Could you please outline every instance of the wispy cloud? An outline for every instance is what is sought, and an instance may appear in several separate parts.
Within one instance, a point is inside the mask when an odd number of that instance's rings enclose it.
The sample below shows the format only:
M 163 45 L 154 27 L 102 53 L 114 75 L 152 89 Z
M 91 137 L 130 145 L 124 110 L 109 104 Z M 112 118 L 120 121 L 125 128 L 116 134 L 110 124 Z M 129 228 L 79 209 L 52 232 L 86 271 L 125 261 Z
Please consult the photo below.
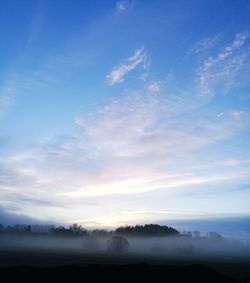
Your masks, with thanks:
M 11 96 L 3 93 L 1 94 L 0 95 L 0 119 L 1 117 L 6 110 L 10 107 L 12 103 L 12 99 Z
M 33 148 L 31 153 L 13 156 L 4 160 L 16 170 L 19 180 L 30 180 L 31 192 L 35 188 L 46 195 L 46 190 L 54 187 L 54 196 L 59 195 L 63 196 L 70 195 L 92 196 L 110 194 L 131 194 L 193 184 L 198 184 L 228 178 L 228 175 L 212 176 L 199 178 L 189 174 L 184 178 L 184 173 L 170 168 L 172 163 L 187 157 L 193 152 L 203 147 L 220 142 L 238 132 L 241 128 L 241 123 L 229 113 L 225 113 L 223 118 L 212 117 L 208 118 L 206 114 L 198 119 L 189 113 L 184 114 L 190 106 L 190 100 L 185 96 L 181 99 L 180 95 L 166 97 L 144 89 L 143 91 L 119 98 L 114 99 L 89 114 L 77 115 L 76 120 L 80 133 L 73 138 L 53 144 Z M 25 184 L 15 181 L 16 185 L 24 188 Z M 169 169 L 163 173 L 159 168 L 162 166 Z M 12 188 L 12 183 L 7 185 Z M 50 196 L 53 196 L 52 190 Z
M 41 90 L 47 86 L 52 85 L 56 83 L 55 77 L 45 73 L 41 68 L 37 68 L 37 70 L 27 70 L 21 68 L 17 70 L 9 73 L 6 79 L 0 85 L 0 117 L 2 113 L 2 115 L 15 103 L 16 99 L 22 95 L 24 96 L 29 93 L 34 93 Z
M 177 164 L 189 158 L 200 149 L 219 143 L 233 136 L 241 130 L 242 122 L 230 112 L 225 112 L 222 117 L 212 116 L 207 112 L 197 118 L 192 112 L 193 107 L 191 101 L 199 107 L 193 96 L 163 94 L 152 91 L 145 89 L 114 99 L 86 114 L 78 115 L 75 120 L 79 128 L 76 135 L 50 144 L 38 145 L 23 152 L 5 159 L 0 174 L 1 201 L 6 207 L 17 206 L 21 214 L 28 215 L 32 212 L 35 217 L 46 218 L 46 213 L 51 213 L 60 219 L 73 219 L 77 216 L 96 219 L 99 224 L 108 223 L 99 215 L 100 207 L 113 207 L 107 201 L 101 205 L 99 198 L 108 197 L 126 197 L 151 192 L 166 191 L 178 188 L 217 183 L 236 179 L 248 173 L 238 169 L 237 164 L 225 168 L 232 168 L 233 172 L 200 172 L 201 164 L 196 168 L 178 168 Z M 15 197 L 22 190 L 22 200 L 15 202 Z M 89 203 L 94 200 L 98 203 L 90 208 Z M 178 210 L 173 210 L 172 215 L 178 215 Z M 115 216 L 110 214 L 110 219 L 114 222 Z M 83 207 L 87 207 L 85 211 L 83 215 Z
M 113 69 L 106 77 L 109 84 L 112 85 L 123 82 L 124 81 L 124 77 L 130 72 L 135 69 L 138 65 L 142 64 L 146 65 L 147 57 L 146 53 L 143 47 L 135 51 L 133 55 L 127 59 L 126 60 L 124 64 L 114 67 Z
M 231 111 L 231 113 L 230 113 L 232 117 L 235 121 L 240 123 L 244 121 L 243 120 L 244 112 L 242 111 Z
M 115 6 L 116 11 L 120 13 L 120 12 L 124 12 L 126 9 L 126 5 L 127 5 L 126 1 L 118 1 L 116 4 L 116 8 Z
M 19 223 L 33 224 L 44 223 L 37 219 L 36 219 L 22 215 L 11 212 L 4 208 L 0 206 L 0 214 L 1 224 L 8 225 L 13 225 Z
M 210 184 L 216 182 L 225 180 L 234 179 L 242 175 L 237 173 L 235 174 L 220 174 L 208 176 L 201 177 L 195 176 L 185 177 L 183 174 L 175 178 L 166 178 L 166 176 L 156 176 L 147 177 L 147 174 L 142 175 L 142 173 L 140 178 L 131 178 L 128 180 L 124 179 L 120 181 L 110 181 L 106 183 L 91 185 L 81 188 L 75 189 L 74 191 L 62 193 L 63 196 L 76 198 L 90 196 L 117 195 L 122 195 L 143 193 L 148 192 L 160 190 L 164 190 L 171 189 L 179 187 L 192 186 L 204 184 Z
M 15 95 L 18 90 L 16 79 L 14 76 L 10 76 L 9 78 L 2 82 L 2 84 L 0 84 L 0 117 L 10 108 L 14 101 Z
M 40 32 L 41 31 L 44 20 L 44 7 L 40 5 L 39 5 L 36 12 L 35 13 L 33 19 L 32 18 L 31 28 L 28 39 L 28 44 L 32 44 L 38 37 Z
M 116 197 L 119 204 L 126 198 L 138 195 L 142 196 L 148 193 L 168 192 L 174 189 L 231 181 L 249 174 L 249 163 L 244 163 L 247 168 L 241 169 L 242 164 L 233 157 L 228 158 L 224 157 L 216 163 L 207 164 L 211 147 L 218 145 L 238 134 L 246 126 L 244 122 L 247 113 L 239 109 L 221 110 L 217 112 L 205 107 L 203 97 L 197 96 L 192 92 L 184 90 L 169 91 L 160 80 L 154 79 L 139 90 L 133 90 L 122 95 L 116 96 L 105 103 L 86 113 L 79 114 L 74 118 L 78 129 L 72 136 L 43 144 L 37 144 L 11 156 L 5 156 L 0 165 L 0 188 L 1 202 L 8 207 L 15 206 L 24 214 L 37 216 L 41 215 L 46 218 L 46 213 L 56 215 L 65 219 L 84 218 L 96 223 L 109 223 L 108 219 L 99 216 L 107 213 L 113 221 L 115 216 L 107 210 L 108 200 L 103 204 L 100 199 Z M 243 64 L 248 53 L 242 48 L 249 36 L 244 33 L 237 34 L 233 42 L 216 55 L 205 60 L 199 69 L 198 78 L 199 93 L 213 95 L 213 88 L 221 83 L 227 85 L 229 79 L 233 78 Z M 107 77 L 110 86 L 122 81 L 127 74 L 139 66 L 146 69 L 148 60 L 145 50 L 141 47 L 121 65 L 115 67 Z M 39 73 L 19 75 L 2 87 L 3 106 L 16 91 L 37 88 L 48 81 L 43 82 Z M 166 206 L 166 210 L 142 210 L 152 213 L 177 215 L 183 208 L 169 210 Z M 183 165 L 187 159 L 190 164 L 194 155 L 198 155 L 196 167 Z M 90 202 L 95 202 L 89 210 Z M 219 168 L 218 173 L 212 170 Z M 22 198 L 18 195 L 22 190 Z M 208 46 L 204 42 L 203 47 Z M 84 207 L 88 207 L 85 212 Z
M 123 211 L 120 213 L 127 215 L 131 215 L 131 216 L 135 214 L 150 214 L 148 215 L 157 214 L 176 215 L 191 215 L 195 214 L 191 212 L 179 211 L 171 211 L 155 210 L 138 210 L 134 211 Z
M 160 82 L 156 81 L 151 82 L 148 86 L 148 91 L 157 93 L 158 92 L 161 90 L 161 86 Z
M 191 47 L 190 52 L 191 53 L 195 53 L 197 54 L 208 50 L 214 47 L 217 41 L 218 41 L 219 36 L 217 33 L 217 35 L 203 39 L 197 42 Z
M 223 83 L 223 89 L 227 91 L 234 85 L 235 77 L 244 65 L 248 54 L 247 50 L 242 48 L 250 35 L 244 32 L 237 34 L 231 44 L 223 48 L 224 49 L 215 56 L 207 58 L 202 64 L 198 71 L 198 79 L 199 93 L 202 95 L 212 96 L 215 94 L 213 92 L 215 87 L 221 87 Z

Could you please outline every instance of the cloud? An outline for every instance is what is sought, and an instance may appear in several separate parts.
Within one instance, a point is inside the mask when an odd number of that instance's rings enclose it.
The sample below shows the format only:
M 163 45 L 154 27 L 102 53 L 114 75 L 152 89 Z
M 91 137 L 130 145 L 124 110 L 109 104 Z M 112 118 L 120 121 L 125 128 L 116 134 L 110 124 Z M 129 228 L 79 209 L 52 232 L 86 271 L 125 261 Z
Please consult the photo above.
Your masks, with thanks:
M 50 190 L 50 197 L 58 200 L 61 205 L 67 203 L 69 197 L 91 197 L 109 195 L 134 194 L 157 190 L 213 182 L 230 178 L 237 178 L 237 174 L 210 175 L 199 177 L 191 171 L 187 173 L 179 169 L 175 169 L 172 165 L 190 156 L 196 151 L 209 145 L 218 143 L 230 137 L 240 130 L 239 124 L 229 113 L 225 113 L 224 117 L 219 120 L 215 117 L 209 117 L 206 113 L 198 118 L 190 112 L 194 104 L 189 103 L 191 98 L 186 96 L 153 93 L 146 88 L 140 91 L 131 93 L 119 98 L 115 98 L 91 112 L 76 116 L 75 121 L 79 128 L 78 134 L 71 138 L 59 140 L 54 143 L 38 146 L 25 153 L 9 157 L 5 162 L 15 169 L 15 178 L 6 178 L 14 183 L 9 184 L 2 180 L 2 189 L 5 183 L 5 189 L 13 195 L 21 188 L 31 203 L 36 194 L 46 201 Z M 9 201 L 11 195 L 5 194 L 5 199 Z
M 12 99 L 9 95 L 3 94 L 1 95 L 0 93 L 0 118 L 11 105 L 12 103 Z
M 155 191 L 160 190 L 172 189 L 178 187 L 193 186 L 205 184 L 209 184 L 220 181 L 237 178 L 240 175 L 236 174 L 224 174 L 200 177 L 196 176 L 185 177 L 183 173 L 178 176 L 174 177 L 176 178 L 171 177 L 167 178 L 166 176 L 157 176 L 157 174 L 154 176 L 148 177 L 147 174 L 143 175 L 141 174 L 139 178 L 131 178 L 128 181 L 124 179 L 120 181 L 109 181 L 106 183 L 91 185 L 81 188 L 76 189 L 72 192 L 68 192 L 62 193 L 62 195 L 71 198 L 76 198 L 90 196 L 116 195 L 120 195 L 135 194 Z
M 14 81 L 11 79 L 4 81 L 0 87 L 0 117 L 9 109 L 13 102 L 13 94 L 16 90 L 16 87 Z
M 40 4 L 39 6 L 38 4 L 37 10 L 34 15 L 32 21 L 30 33 L 28 39 L 28 44 L 31 44 L 35 42 L 38 37 L 43 25 L 44 19 L 44 7 Z
M 11 99 L 8 95 L 4 95 L 4 94 L 0 96 L 0 108 L 4 108 L 9 106 L 11 103 Z
M 242 122 L 244 118 L 239 111 L 228 112 L 224 111 L 223 116 L 218 117 L 205 112 L 196 114 L 196 110 L 203 104 L 203 100 L 185 92 L 168 93 L 158 81 L 154 81 L 144 88 L 113 99 L 87 113 L 76 115 L 75 120 L 79 130 L 74 136 L 56 140 L 48 144 L 38 145 L 4 159 L 5 167 L 0 168 L 2 173 L 1 188 L 13 193 L 21 187 L 30 196 L 38 190 L 41 197 L 46 198 L 46 190 L 50 190 L 50 197 L 57 198 L 80 190 L 84 192 L 83 195 L 100 195 L 108 193 L 136 193 L 163 188 L 194 184 L 197 180 L 194 175 L 189 175 L 184 178 L 184 173 L 171 167 L 172 164 L 186 158 L 198 150 L 210 145 L 216 144 L 231 137 L 242 129 Z M 203 182 L 209 182 L 218 177 L 212 176 L 199 180 Z M 161 165 L 169 170 L 164 173 L 160 170 Z M 158 183 L 165 178 L 165 183 Z
M 114 67 L 113 69 L 106 77 L 109 84 L 112 85 L 123 82 L 124 81 L 124 77 L 130 72 L 135 69 L 138 65 L 143 64 L 146 66 L 147 57 L 146 52 L 145 52 L 143 47 L 141 48 L 136 50 L 132 56 L 127 59 L 126 60 L 124 64 Z
M 13 211 L 25 215 L 32 215 L 36 218 L 45 219 L 53 215 L 56 221 L 62 222 L 74 219 L 91 219 L 102 225 L 113 222 L 120 223 L 114 219 L 128 219 L 125 215 L 119 216 L 112 214 L 110 210 L 117 211 L 114 205 L 122 202 L 124 197 L 140 195 L 150 192 L 166 191 L 178 188 L 223 182 L 236 179 L 247 174 L 239 169 L 236 162 L 231 166 L 233 171 L 216 173 L 208 171 L 205 174 L 200 163 L 197 168 L 183 168 L 177 164 L 183 164 L 183 160 L 191 160 L 193 155 L 198 151 L 214 144 L 218 144 L 233 136 L 241 130 L 241 125 L 230 112 L 225 111 L 223 117 L 212 116 L 204 111 L 202 115 L 196 116 L 194 109 L 199 108 L 199 98 L 197 102 L 193 97 L 186 94 L 169 94 L 162 89 L 160 93 L 144 89 L 115 98 L 91 111 L 76 116 L 75 121 L 78 127 L 78 131 L 74 136 L 58 139 L 50 143 L 37 145 L 21 153 L 5 157 L 1 169 L 0 178 L 1 204 Z M 105 197 L 111 198 L 115 196 L 120 198 L 110 203 Z M 177 215 L 180 209 L 176 208 L 171 215 Z M 212 167 L 224 166 L 224 163 Z
M 120 13 L 120 12 L 124 12 L 126 9 L 126 5 L 127 5 L 126 1 L 118 1 L 116 4 L 116 8 L 115 6 L 116 11 Z
M 203 39 L 194 44 L 190 50 L 190 53 L 195 53 L 197 54 L 208 50 L 214 47 L 217 41 L 218 41 L 219 35 L 215 35 L 215 36 Z
M 231 115 L 236 122 L 241 123 L 243 122 L 243 118 L 244 112 L 242 111 L 233 111 L 232 110 Z
M 204 105 L 204 97 L 195 95 L 195 91 L 179 90 L 168 90 L 161 81 L 155 79 L 145 85 L 142 89 L 128 91 L 124 94 L 115 96 L 108 101 L 87 112 L 78 114 L 74 119 L 78 130 L 70 137 L 59 137 L 47 143 L 38 143 L 20 152 L 15 152 L 0 159 L 0 186 L 1 204 L 24 215 L 33 215 L 44 219 L 53 215 L 59 220 L 70 221 L 77 218 L 98 223 L 108 223 L 108 219 L 117 219 L 116 211 L 122 211 L 120 206 L 132 196 L 134 200 L 139 195 L 138 199 L 150 191 L 152 197 L 160 192 L 168 193 L 173 189 L 183 189 L 187 187 L 226 183 L 247 176 L 249 169 L 241 167 L 243 162 L 238 162 L 234 156 L 225 156 L 218 154 L 218 162 L 211 162 L 211 147 L 221 146 L 243 130 L 247 126 L 244 122 L 247 114 L 239 109 L 221 109 L 217 112 Z M 248 37 L 240 33 L 232 43 L 215 56 L 205 60 L 198 71 L 198 83 L 201 95 L 211 91 L 220 83 L 225 83 L 234 76 L 239 68 L 237 58 L 248 55 L 241 49 Z M 147 54 L 141 47 L 122 65 L 115 67 L 107 77 L 111 85 L 121 82 L 128 73 L 139 66 L 147 68 Z M 29 85 L 27 79 L 21 84 L 23 76 L 18 76 L 12 84 L 12 92 L 17 85 L 23 90 Z M 173 216 L 186 208 L 177 207 L 172 211 Z M 34 79 L 30 87 L 34 87 L 40 82 Z M 173 210 L 167 207 L 157 210 L 168 212 Z M 141 211 L 158 211 L 152 207 Z M 250 167 L 247 162 L 244 167 Z
M 26 94 L 30 92 L 34 93 L 44 88 L 49 85 L 53 84 L 56 82 L 53 76 L 52 77 L 48 74 L 43 72 L 42 68 L 38 68 L 37 70 L 33 71 L 26 71 L 25 69 L 17 71 L 10 72 L 5 80 L 0 85 L 0 116 L 6 113 L 10 107 L 14 104 L 17 97 Z
M 166 156 L 179 155 L 191 150 L 196 149 L 211 143 L 216 142 L 230 135 L 235 131 L 240 130 L 241 125 L 230 112 L 225 114 L 223 118 L 209 117 L 207 113 L 197 115 L 189 112 L 198 107 L 199 102 L 185 94 L 172 95 L 160 94 L 147 89 L 118 99 L 114 99 L 98 109 L 90 115 L 80 115 L 76 117 L 76 123 L 82 128 L 82 139 L 94 148 L 91 150 L 97 154 L 104 153 L 126 158 L 141 156 L 149 156 L 154 157 L 161 156 L 165 160 Z
M 15 67 L 11 71 L 7 72 L 5 80 L 2 81 L 0 85 L 0 119 L 14 103 L 17 96 L 21 94 L 25 94 L 29 91 L 30 92 L 35 90 L 52 82 L 53 78 L 49 76 L 46 69 L 46 75 L 43 71 L 42 66 L 38 66 L 35 70 L 27 70 L 24 63 L 29 61 L 27 54 L 29 53 L 27 48 L 37 39 L 43 24 L 44 16 L 44 6 L 39 4 L 35 13 L 31 21 L 31 27 L 30 32 L 28 35 L 26 48 L 23 49 L 16 61 Z
M 172 216 L 170 215 L 179 216 L 189 216 L 196 215 L 197 217 L 197 214 L 195 213 L 183 211 L 174 211 L 168 210 L 170 211 L 162 210 L 137 210 L 133 211 L 123 211 L 120 213 L 126 215 L 130 216 L 143 214 L 141 215 L 151 215 L 149 216 L 156 215 L 161 215 Z
M 246 42 L 249 36 L 248 33 L 243 32 L 237 34 L 231 44 L 223 48 L 223 50 L 213 57 L 209 57 L 205 60 L 203 62 L 197 73 L 198 87 L 200 95 L 213 96 L 215 88 L 223 88 L 226 92 L 231 89 L 235 82 L 236 76 L 243 67 L 248 55 L 247 50 L 242 48 Z
M 155 81 L 151 82 L 148 86 L 148 91 L 153 92 L 159 92 L 161 90 L 161 86 L 159 82 L 158 81 Z
M 1 207 L 0 208 L 0 224 L 6 225 L 25 224 L 34 224 L 43 223 L 44 225 L 44 222 L 42 222 L 38 219 L 35 219 L 21 214 L 17 214 L 9 211 Z

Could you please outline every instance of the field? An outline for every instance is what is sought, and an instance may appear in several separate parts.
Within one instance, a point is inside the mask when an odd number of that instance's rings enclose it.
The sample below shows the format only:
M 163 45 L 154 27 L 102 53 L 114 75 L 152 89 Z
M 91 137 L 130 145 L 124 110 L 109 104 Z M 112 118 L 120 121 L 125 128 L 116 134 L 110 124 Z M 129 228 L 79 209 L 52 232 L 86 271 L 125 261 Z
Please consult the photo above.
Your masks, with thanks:
M 48 280 L 66 280 L 79 277 L 92 282 L 96 280 L 104 280 L 113 281 L 144 280 L 148 279 L 153 282 L 170 282 L 182 280 L 194 282 L 250 282 L 250 262 L 249 258 L 232 257 L 226 257 L 214 258 L 182 256 L 183 257 L 169 257 L 161 255 L 143 255 L 131 252 L 118 254 L 104 251 L 100 252 L 84 252 L 80 250 L 65 249 L 35 248 L 11 248 L 9 247 L 0 249 L 0 269 L 1 277 L 8 278 L 8 282 L 22 279 L 34 281 L 39 279 Z

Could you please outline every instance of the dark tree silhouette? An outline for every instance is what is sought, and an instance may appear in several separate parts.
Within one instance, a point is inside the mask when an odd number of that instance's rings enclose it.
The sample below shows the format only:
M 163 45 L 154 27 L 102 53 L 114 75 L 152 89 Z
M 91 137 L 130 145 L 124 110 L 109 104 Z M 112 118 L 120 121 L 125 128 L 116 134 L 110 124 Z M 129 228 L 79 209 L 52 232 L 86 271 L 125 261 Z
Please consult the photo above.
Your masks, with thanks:
M 145 224 L 147 225 L 142 225 L 130 226 L 120 227 L 115 230 L 115 232 L 117 235 L 136 236 L 175 236 L 179 235 L 179 232 L 175 229 L 171 227 L 166 226 L 162 226 L 155 224 Z
M 59 227 L 51 229 L 51 233 L 57 236 L 72 236 L 73 234 L 71 230 L 66 228 L 62 226 L 59 226 Z
M 127 239 L 124 237 L 115 235 L 110 238 L 107 243 L 108 251 L 114 252 L 118 252 L 119 253 L 127 251 L 129 247 L 129 243 Z
M 89 230 L 89 234 L 95 237 L 106 237 L 112 235 L 113 231 L 109 231 L 102 229 L 95 229 L 90 231 Z
M 87 230 L 80 225 L 76 224 L 74 224 L 70 226 L 69 229 L 72 234 L 78 236 L 83 235 L 87 235 L 88 231 L 87 233 Z

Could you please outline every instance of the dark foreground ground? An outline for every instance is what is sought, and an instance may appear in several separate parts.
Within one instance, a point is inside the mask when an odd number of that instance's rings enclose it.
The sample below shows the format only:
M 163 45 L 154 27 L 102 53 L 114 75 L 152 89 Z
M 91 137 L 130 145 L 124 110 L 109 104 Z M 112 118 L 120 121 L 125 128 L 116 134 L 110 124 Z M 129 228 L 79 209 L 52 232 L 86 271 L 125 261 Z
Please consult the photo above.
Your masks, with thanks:
M 0 250 L 0 282 L 36 282 L 40 281 L 47 282 L 128 282 L 142 282 L 147 280 L 151 282 L 250 282 L 250 264 L 249 260 L 241 259 L 231 259 L 227 258 L 213 259 L 168 258 L 147 256 L 141 256 L 133 254 L 110 254 L 106 253 L 88 254 L 79 252 L 65 251 L 11 249 L 9 250 Z
M 76 281 L 85 282 L 127 282 L 134 281 L 141 282 L 145 281 L 156 282 L 231 282 L 238 282 L 227 276 L 221 274 L 215 271 L 200 265 L 175 266 L 159 265 L 155 266 L 141 263 L 142 264 L 120 265 L 99 265 L 93 264 L 86 267 L 74 266 L 48 267 L 33 267 L 23 266 L 4 268 L 0 270 L 1 278 L 5 278 L 7 282 L 35 282 L 39 281 L 56 282 L 64 281 L 72 282 Z M 238 281 L 239 282 L 248 282 L 246 281 Z

